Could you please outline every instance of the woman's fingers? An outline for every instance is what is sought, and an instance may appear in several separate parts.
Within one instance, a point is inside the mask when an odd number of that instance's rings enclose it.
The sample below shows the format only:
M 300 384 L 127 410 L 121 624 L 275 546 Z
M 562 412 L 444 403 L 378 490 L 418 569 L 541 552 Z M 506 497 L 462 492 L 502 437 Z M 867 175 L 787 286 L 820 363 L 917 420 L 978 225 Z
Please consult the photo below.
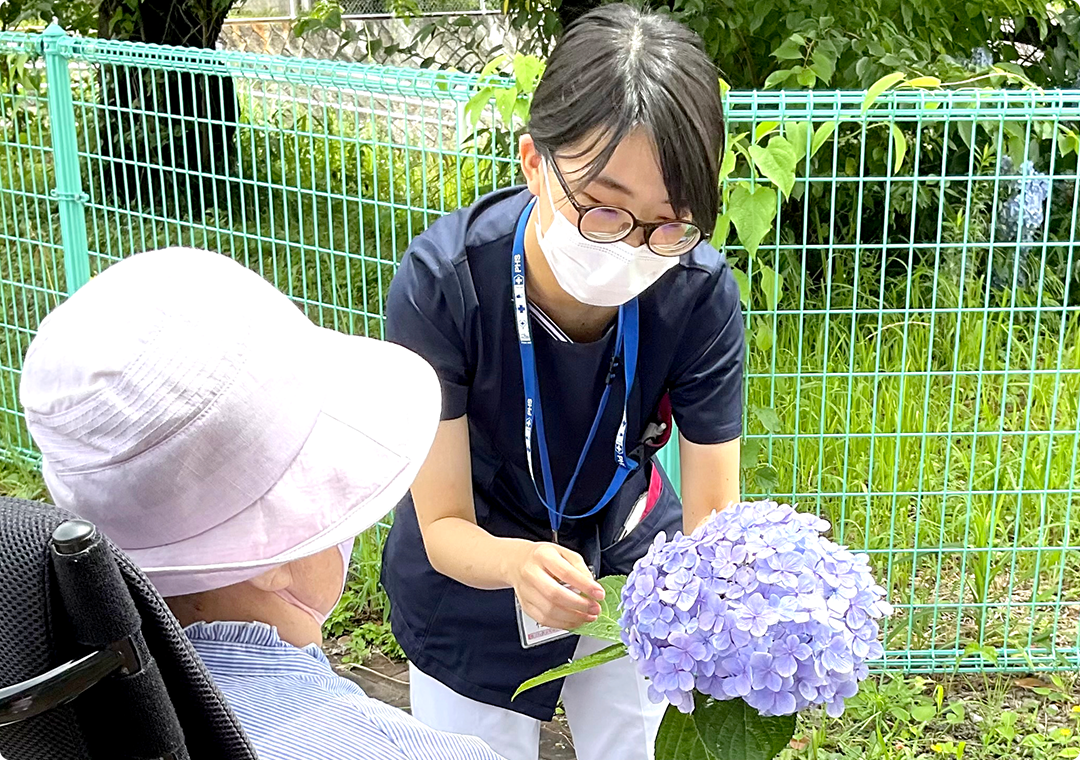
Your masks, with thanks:
M 592 610 L 588 608 L 590 602 L 548 578 L 539 580 L 520 597 L 523 609 L 535 620 L 543 625 L 569 630 L 596 620 L 599 609 Z
M 539 543 L 532 546 L 518 572 L 514 587 L 523 608 L 532 618 L 541 624 L 557 628 L 572 629 L 596 620 L 601 610 L 598 600 L 604 599 L 604 590 L 595 580 L 581 556 L 571 550 L 549 543 Z
M 604 599 L 605 593 L 603 588 L 593 577 L 582 557 L 577 553 L 563 547 L 553 545 L 555 551 L 545 556 L 545 569 L 558 581 L 569 586 L 576 591 L 598 602 Z

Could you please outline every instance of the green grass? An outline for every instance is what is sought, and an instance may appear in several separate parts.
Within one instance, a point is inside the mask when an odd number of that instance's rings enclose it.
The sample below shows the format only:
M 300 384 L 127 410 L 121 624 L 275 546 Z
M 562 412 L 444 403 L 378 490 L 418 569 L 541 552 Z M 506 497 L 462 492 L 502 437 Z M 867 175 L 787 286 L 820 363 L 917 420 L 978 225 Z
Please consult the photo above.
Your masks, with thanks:
M 839 541 L 868 550 L 901 611 L 885 632 L 892 649 L 921 650 L 970 645 L 1021 648 L 1048 644 L 1048 634 L 1059 647 L 1077 647 L 1076 611 L 1080 598 L 1080 555 L 1069 532 L 1080 407 L 1080 314 L 1055 306 L 1052 283 L 1039 292 L 988 293 L 980 277 L 963 283 L 917 271 L 909 281 L 895 281 L 884 303 L 910 303 L 902 313 L 851 315 L 852 303 L 832 303 L 833 315 L 813 314 L 824 306 L 820 293 L 805 295 L 802 308 L 767 318 L 776 338 L 765 350 L 750 340 L 747 413 L 749 432 L 760 436 L 761 458 L 776 469 L 773 496 L 793 499 L 829 518 Z M 769 437 L 754 408 L 774 408 L 784 435 Z M 749 477 L 748 492 L 761 486 Z
M 906 760 L 938 758 L 990 760 L 1000 758 L 1022 758 L 1036 760 L 1080 757 L 1080 699 L 1075 692 L 1076 680 L 1057 676 L 1044 680 L 1032 678 L 976 677 L 930 679 L 894 675 L 868 679 L 857 696 L 848 701 L 846 713 L 839 719 L 828 719 L 820 714 L 802 715 L 793 748 L 784 751 L 780 757 L 787 759 L 831 760 L 873 758 L 884 760 Z

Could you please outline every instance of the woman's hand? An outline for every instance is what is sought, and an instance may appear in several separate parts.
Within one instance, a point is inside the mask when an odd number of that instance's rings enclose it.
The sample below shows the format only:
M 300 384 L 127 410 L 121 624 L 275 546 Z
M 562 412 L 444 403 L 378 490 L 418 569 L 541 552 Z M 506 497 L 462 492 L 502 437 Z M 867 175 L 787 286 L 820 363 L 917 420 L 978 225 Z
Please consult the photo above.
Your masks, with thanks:
M 596 582 L 583 559 L 578 553 L 553 543 L 535 542 L 522 542 L 518 547 L 519 554 L 508 569 L 508 579 L 515 591 L 525 613 L 542 625 L 565 630 L 570 630 L 596 620 L 600 612 L 599 602 L 605 597 L 604 589 Z

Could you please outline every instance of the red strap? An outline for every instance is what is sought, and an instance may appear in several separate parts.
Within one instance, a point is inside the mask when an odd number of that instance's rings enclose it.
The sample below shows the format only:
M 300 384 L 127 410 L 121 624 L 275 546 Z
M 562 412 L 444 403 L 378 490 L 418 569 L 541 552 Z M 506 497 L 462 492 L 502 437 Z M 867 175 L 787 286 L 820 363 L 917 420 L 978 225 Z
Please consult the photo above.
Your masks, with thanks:
M 654 466 L 651 470 L 651 475 L 648 494 L 646 502 L 646 506 L 642 516 L 642 519 L 649 514 L 657 502 L 662 493 L 663 487 L 663 482 L 658 469 Z

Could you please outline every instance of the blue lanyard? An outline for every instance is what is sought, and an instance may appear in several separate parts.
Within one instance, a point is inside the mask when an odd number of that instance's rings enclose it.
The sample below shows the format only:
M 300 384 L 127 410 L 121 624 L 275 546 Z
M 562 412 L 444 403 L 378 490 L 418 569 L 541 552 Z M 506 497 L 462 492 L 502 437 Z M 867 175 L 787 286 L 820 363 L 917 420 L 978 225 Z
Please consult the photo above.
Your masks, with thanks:
M 524 237 L 535 202 L 535 198 L 526 208 L 518 220 L 512 253 L 511 267 L 516 325 L 522 367 L 526 406 L 524 435 L 529 472 L 539 499 L 548 512 L 554 538 L 556 542 L 569 499 L 596 435 L 610 396 L 615 364 L 621 356 L 625 382 L 625 391 L 622 418 L 615 440 L 614 456 L 618 469 L 604 494 L 595 506 L 583 514 L 569 516 L 568 519 L 579 519 L 593 515 L 605 507 L 622 486 L 628 476 L 639 464 L 627 456 L 625 445 L 629 397 L 636 373 L 639 331 L 638 304 L 636 298 L 620 307 L 612 363 L 597 412 L 571 478 L 561 499 L 556 503 L 547 446 L 525 287 Z M 533 426 L 535 425 L 544 490 L 542 495 L 536 481 L 532 452 Z

